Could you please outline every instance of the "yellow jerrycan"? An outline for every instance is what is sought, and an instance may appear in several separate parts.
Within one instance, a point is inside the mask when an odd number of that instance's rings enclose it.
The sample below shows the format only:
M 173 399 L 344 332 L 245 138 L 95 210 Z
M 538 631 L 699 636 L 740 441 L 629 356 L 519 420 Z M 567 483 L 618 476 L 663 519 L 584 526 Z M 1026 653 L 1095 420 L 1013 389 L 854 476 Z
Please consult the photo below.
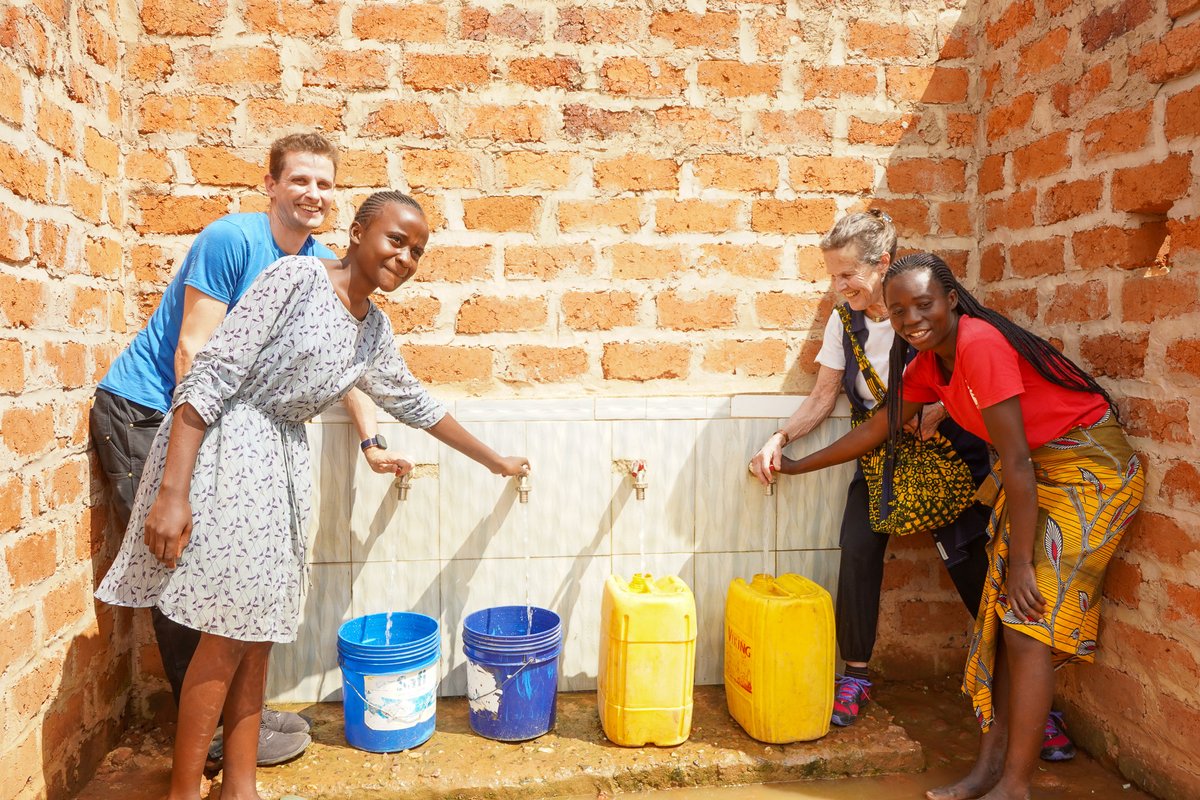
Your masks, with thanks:
M 830 595 L 823 587 L 800 575 L 786 574 L 775 577 L 758 573 L 748 585 L 742 578 L 735 579 L 729 587 L 725 609 L 724 680 L 729 713 L 751 737 L 766 743 L 785 743 L 817 739 L 827 734 L 832 713 L 835 663 L 833 607 Z
M 672 575 L 655 579 L 649 574 L 636 574 L 627 582 L 617 574 L 608 577 L 603 592 L 597 698 L 603 731 L 612 742 L 621 746 L 676 745 L 686 741 L 691 729 L 697 624 L 694 595 L 684 581 Z

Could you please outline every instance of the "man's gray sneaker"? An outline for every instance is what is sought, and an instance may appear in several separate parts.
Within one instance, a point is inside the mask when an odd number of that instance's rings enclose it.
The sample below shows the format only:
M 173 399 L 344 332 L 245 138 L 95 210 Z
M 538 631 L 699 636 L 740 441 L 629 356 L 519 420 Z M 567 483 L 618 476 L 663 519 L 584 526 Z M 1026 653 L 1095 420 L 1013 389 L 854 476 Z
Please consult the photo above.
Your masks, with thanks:
M 260 724 L 256 766 L 269 766 L 283 763 L 301 755 L 311 743 L 311 737 L 306 733 L 280 733 Z M 223 758 L 223 729 L 219 727 L 210 746 L 208 756 L 210 760 L 220 762 Z
M 310 733 L 310 722 L 300 714 L 272 709 L 264 706 L 262 712 L 262 724 L 273 731 L 290 734 L 301 733 Z

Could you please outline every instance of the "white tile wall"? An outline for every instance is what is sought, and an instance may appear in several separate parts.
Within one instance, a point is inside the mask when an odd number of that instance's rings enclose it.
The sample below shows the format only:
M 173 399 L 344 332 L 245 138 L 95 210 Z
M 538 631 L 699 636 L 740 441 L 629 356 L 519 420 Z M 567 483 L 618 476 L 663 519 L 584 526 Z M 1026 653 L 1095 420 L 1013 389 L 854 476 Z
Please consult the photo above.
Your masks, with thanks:
M 336 630 L 342 621 L 367 613 L 411 609 L 439 619 L 443 638 L 441 694 L 456 695 L 466 691 L 460 627 L 466 614 L 489 606 L 530 603 L 555 610 L 564 618 L 564 646 L 560 666 L 560 689 L 579 690 L 595 687 L 603 583 L 609 574 L 678 574 L 694 589 L 699 619 L 696 680 L 700 683 L 721 683 L 724 598 L 730 580 L 765 571 L 800 572 L 835 590 L 838 559 L 837 538 L 845 489 L 854 467 L 838 467 L 813 476 L 782 477 L 772 498 L 748 476 L 745 466 L 753 452 L 803 398 L 758 395 L 753 397 L 660 397 L 551 400 L 458 400 L 450 411 L 472 431 L 500 453 L 528 455 L 533 465 L 531 501 L 519 504 L 514 480 L 498 477 L 424 433 L 381 418 L 380 427 L 391 447 L 418 465 L 406 502 L 400 502 L 391 476 L 371 473 L 359 451 L 357 435 L 339 406 L 308 427 L 315 474 L 311 588 L 307 597 L 298 642 L 275 648 L 267 694 L 276 701 L 307 702 L 340 698 L 341 679 L 336 660 Z M 792 456 L 829 443 L 848 429 L 847 411 L 839 407 L 832 418 L 788 451 Z M 613 462 L 643 458 L 648 464 L 645 500 L 636 500 L 629 476 Z

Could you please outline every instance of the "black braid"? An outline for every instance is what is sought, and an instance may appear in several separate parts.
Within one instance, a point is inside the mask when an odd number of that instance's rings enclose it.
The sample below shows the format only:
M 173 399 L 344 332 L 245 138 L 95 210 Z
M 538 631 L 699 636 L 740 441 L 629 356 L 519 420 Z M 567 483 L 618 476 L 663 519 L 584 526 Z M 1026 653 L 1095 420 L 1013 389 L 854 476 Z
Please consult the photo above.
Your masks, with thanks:
M 419 203 L 412 197 L 399 191 L 393 190 L 384 190 L 373 193 L 364 200 L 356 212 L 353 222 L 357 223 L 363 228 L 367 227 L 387 204 L 395 202 L 414 208 L 424 216 L 423 210 Z

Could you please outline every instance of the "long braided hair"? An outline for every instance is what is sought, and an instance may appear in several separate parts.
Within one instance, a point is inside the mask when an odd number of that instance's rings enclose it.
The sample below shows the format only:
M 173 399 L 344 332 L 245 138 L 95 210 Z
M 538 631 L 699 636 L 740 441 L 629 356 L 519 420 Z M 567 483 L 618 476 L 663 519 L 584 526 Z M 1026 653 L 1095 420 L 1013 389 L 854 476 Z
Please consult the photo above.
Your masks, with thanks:
M 357 210 L 353 222 L 357 223 L 363 228 L 367 227 L 387 204 L 395 202 L 415 208 L 424 217 L 424 211 L 418 202 L 412 197 L 402 192 L 395 190 L 383 190 L 371 194 L 364 200 Z
M 1116 406 L 1109 394 L 1087 373 L 1043 338 L 1016 324 L 1000 313 L 983 305 L 961 285 L 945 262 L 935 254 L 922 252 L 903 256 L 890 265 L 883 279 L 884 290 L 898 276 L 918 270 L 928 270 L 945 292 L 955 291 L 958 299 L 957 308 L 959 314 L 981 319 L 996 328 L 1021 356 L 1047 381 L 1069 390 L 1102 395 L 1116 415 Z M 884 476 L 885 496 L 890 494 L 900 422 L 903 374 L 909 345 L 901 336 L 895 336 L 889 355 L 889 375 L 886 399 L 889 428 Z

